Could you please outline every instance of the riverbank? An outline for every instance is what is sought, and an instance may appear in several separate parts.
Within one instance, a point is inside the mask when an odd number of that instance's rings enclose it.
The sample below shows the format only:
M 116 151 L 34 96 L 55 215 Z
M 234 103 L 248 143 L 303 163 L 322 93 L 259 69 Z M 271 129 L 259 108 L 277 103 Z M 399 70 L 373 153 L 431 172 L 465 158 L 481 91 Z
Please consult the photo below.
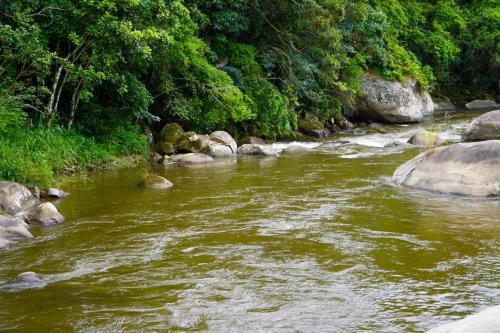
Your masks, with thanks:
M 129 165 L 138 157 L 146 157 L 148 150 L 147 138 L 139 132 L 138 128 L 123 129 L 105 137 L 95 138 L 88 138 L 75 131 L 57 127 L 49 128 L 51 129 L 27 127 L 11 128 L 3 134 L 0 143 L 0 180 L 7 180 L 21 183 L 26 186 L 37 186 L 43 188 L 59 185 L 69 176 L 77 174 L 84 175 L 90 171 L 101 170 L 122 165 Z

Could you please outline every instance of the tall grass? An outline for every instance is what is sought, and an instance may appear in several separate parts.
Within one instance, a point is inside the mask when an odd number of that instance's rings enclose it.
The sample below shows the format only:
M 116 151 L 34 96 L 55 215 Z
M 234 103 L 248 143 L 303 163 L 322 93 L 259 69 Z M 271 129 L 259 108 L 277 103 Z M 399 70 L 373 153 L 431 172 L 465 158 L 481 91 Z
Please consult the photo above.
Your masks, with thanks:
M 119 130 L 111 137 L 97 139 L 85 137 L 72 130 L 63 129 L 59 127 L 49 128 L 34 128 L 26 126 L 10 128 L 0 135 L 0 179 L 17 181 L 26 185 L 34 185 L 42 187 L 47 187 L 55 184 L 59 176 L 63 174 L 68 167 L 75 167 L 80 170 L 103 167 L 114 158 L 130 154 L 138 154 L 147 152 L 147 141 L 136 128 Z

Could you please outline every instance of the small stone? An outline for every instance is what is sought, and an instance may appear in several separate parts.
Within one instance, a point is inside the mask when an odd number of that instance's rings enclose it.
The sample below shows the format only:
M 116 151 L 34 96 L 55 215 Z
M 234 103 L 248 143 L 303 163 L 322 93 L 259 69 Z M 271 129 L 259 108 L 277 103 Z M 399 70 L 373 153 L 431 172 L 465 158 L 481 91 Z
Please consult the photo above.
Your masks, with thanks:
M 51 199 L 60 199 L 65 197 L 69 195 L 70 194 L 66 192 L 56 188 L 49 188 L 49 189 L 45 191 L 41 191 L 40 195 L 41 195 L 42 198 Z
M 500 108 L 500 105 L 494 101 L 490 100 L 475 100 L 471 102 L 466 104 L 466 108 L 470 110 L 494 110 Z

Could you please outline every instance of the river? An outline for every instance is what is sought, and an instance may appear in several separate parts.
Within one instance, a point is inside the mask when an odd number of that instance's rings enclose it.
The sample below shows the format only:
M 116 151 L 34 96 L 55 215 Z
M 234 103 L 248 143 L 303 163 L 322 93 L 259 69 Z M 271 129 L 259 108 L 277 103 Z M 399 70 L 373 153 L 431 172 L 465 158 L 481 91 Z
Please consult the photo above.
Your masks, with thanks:
M 57 205 L 67 221 L 59 226 L 45 228 L 31 227 L 36 240 L 17 244 L 12 251 L 0 253 L 0 331 L 19 332 L 162 332 L 166 331 L 217 332 L 419 332 L 499 303 L 500 294 L 500 201 L 436 195 L 393 186 L 389 179 L 397 166 L 416 155 L 420 149 L 392 150 L 382 147 L 391 141 L 408 139 L 417 126 L 392 126 L 386 134 L 377 133 L 344 138 L 358 145 L 348 145 L 311 154 L 285 155 L 278 158 L 242 158 L 200 167 L 166 166 L 152 170 L 175 183 L 172 189 L 160 191 L 139 189 L 136 185 L 149 169 L 147 165 L 98 173 L 86 179 L 73 181 L 62 188 L 72 194 Z M 456 141 L 473 114 L 455 114 L 435 121 L 447 139 Z M 43 282 L 31 284 L 15 281 L 15 275 L 25 271 L 35 271 L 43 276 Z

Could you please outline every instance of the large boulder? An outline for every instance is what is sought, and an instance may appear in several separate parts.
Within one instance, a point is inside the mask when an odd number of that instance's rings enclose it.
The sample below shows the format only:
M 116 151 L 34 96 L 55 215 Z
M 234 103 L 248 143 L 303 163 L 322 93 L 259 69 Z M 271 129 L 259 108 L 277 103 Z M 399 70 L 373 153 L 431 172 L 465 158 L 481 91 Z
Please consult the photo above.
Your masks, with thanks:
M 171 182 L 165 178 L 157 175 L 150 174 L 150 175 L 145 176 L 144 179 L 140 182 L 139 186 L 148 189 L 164 189 L 169 188 L 173 186 L 172 182 Z
M 279 156 L 279 154 L 277 150 L 271 147 L 266 145 L 246 144 L 238 148 L 238 154 L 243 155 L 256 156 L 275 157 Z
M 430 147 L 434 147 L 443 144 L 444 140 L 438 132 L 434 132 L 420 129 L 406 142 L 413 145 L 416 145 Z
M 28 229 L 28 225 L 25 222 L 10 216 L 4 214 L 0 214 L 0 227 L 3 231 L 4 237 L 6 236 L 30 239 L 34 237 Z
M 204 153 L 214 158 L 219 158 L 232 157 L 234 156 L 234 152 L 237 152 L 237 150 L 233 151 L 229 145 L 227 145 L 211 141 L 210 141 L 208 145 L 204 150 L 203 153 Z
M 184 132 L 183 128 L 178 124 L 176 123 L 170 123 L 165 125 L 162 129 L 160 133 L 159 141 L 161 145 L 165 143 L 170 143 L 174 146 L 180 138 Z
M 187 132 L 183 134 L 178 140 L 175 146 L 176 152 L 181 153 L 197 153 L 201 152 L 206 149 L 210 141 L 209 137 L 205 135 L 200 135 L 193 132 Z
M 439 327 L 427 331 L 427 333 L 500 333 L 500 304 L 486 309 L 478 313 L 457 321 L 449 323 Z
M 389 123 L 414 123 L 422 121 L 425 117 L 434 114 L 434 104 L 430 95 L 426 92 L 420 92 L 417 83 L 416 79 L 410 79 L 405 83 L 397 81 L 389 81 L 372 74 L 365 74 L 362 80 L 362 96 L 358 98 L 356 116 L 361 119 L 379 121 Z
M 212 157 L 205 154 L 199 153 L 190 153 L 186 154 L 172 155 L 170 158 L 170 162 L 176 163 L 187 164 L 205 164 L 212 163 L 215 161 Z
M 36 207 L 32 214 L 30 218 L 30 223 L 37 223 L 44 226 L 59 224 L 64 221 L 64 217 L 60 214 L 55 206 L 51 203 L 43 203 Z
M 487 113 L 473 120 L 464 135 L 464 140 L 470 141 L 496 140 L 500 139 L 500 110 L 496 110 Z
M 466 108 L 470 110 L 494 110 L 500 108 L 500 105 L 494 101 L 490 100 L 475 100 L 466 104 Z
M 237 155 L 237 146 L 236 142 L 230 134 L 224 131 L 216 131 L 212 133 L 211 133 L 209 137 L 211 141 L 224 145 L 230 148 L 233 155 Z
M 13 182 L 4 181 L 0 183 L 0 211 L 13 216 L 36 207 L 40 202 L 27 188 L 17 183 Z
M 445 147 L 436 148 L 423 153 L 399 167 L 393 175 L 393 181 L 397 184 L 419 189 L 448 194 L 452 194 L 481 197 L 500 197 L 500 140 L 491 140 L 475 143 L 460 143 Z

